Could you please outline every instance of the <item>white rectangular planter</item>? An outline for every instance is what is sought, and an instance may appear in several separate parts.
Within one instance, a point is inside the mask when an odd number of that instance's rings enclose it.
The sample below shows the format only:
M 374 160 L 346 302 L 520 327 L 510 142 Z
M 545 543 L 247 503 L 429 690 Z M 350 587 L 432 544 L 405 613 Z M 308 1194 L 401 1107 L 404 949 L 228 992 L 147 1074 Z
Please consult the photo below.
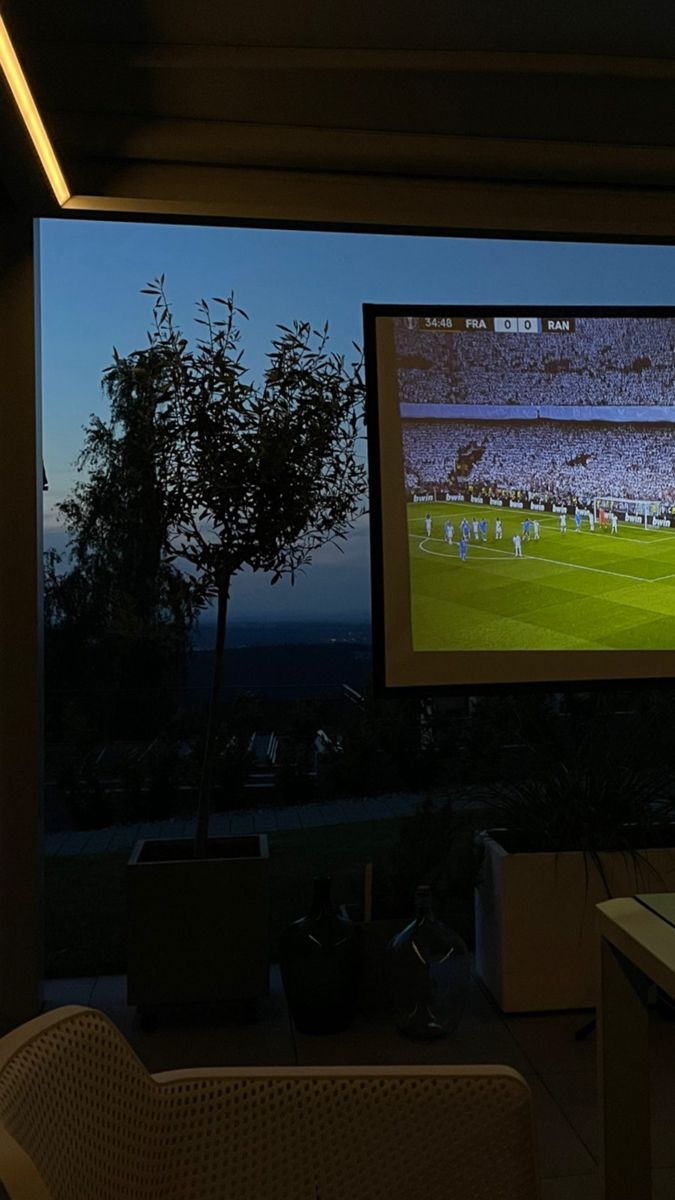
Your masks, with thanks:
M 497 840 L 500 830 L 484 834 L 485 858 L 475 896 L 476 940 L 476 971 L 505 1013 L 594 1007 L 597 1001 L 595 904 L 609 898 L 601 877 L 590 857 L 581 852 L 509 853 Z M 611 897 L 630 896 L 640 892 L 675 892 L 675 847 L 642 850 L 638 861 L 620 851 L 600 854 Z

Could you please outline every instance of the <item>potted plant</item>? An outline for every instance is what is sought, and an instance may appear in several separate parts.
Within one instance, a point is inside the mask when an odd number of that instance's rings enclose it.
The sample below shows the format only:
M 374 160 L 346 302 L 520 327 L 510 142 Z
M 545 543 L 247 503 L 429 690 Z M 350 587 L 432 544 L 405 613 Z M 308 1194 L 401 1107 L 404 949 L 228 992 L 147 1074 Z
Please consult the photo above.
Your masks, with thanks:
M 487 785 L 479 792 L 494 821 L 482 836 L 484 860 L 475 893 L 476 971 L 505 1012 L 589 1008 L 596 1004 L 596 967 L 595 904 L 611 896 L 675 890 L 675 809 L 668 770 L 644 767 L 643 756 L 649 744 L 649 721 L 642 712 L 600 713 L 587 705 L 567 711 L 559 723 L 542 709 L 541 720 L 547 735 L 528 747 L 528 759 L 537 765 L 525 779 Z M 548 764 L 541 751 L 547 745 Z
M 305 323 L 279 327 L 260 386 L 250 381 L 243 362 L 238 321 L 247 315 L 236 308 L 232 297 L 213 301 L 221 314 L 217 320 L 204 300 L 197 305 L 202 333 L 193 347 L 175 325 L 161 278 L 144 289 L 153 297 L 154 325 L 147 348 L 116 362 L 115 369 L 126 381 L 155 372 L 153 436 L 158 439 L 158 481 L 169 515 L 162 555 L 182 580 L 195 612 L 215 604 L 216 622 L 213 669 L 199 785 L 194 839 L 142 841 L 136 845 L 128 867 L 129 934 L 128 999 L 143 1010 L 163 1004 L 252 998 L 267 990 L 268 962 L 267 840 L 262 837 L 209 839 L 209 816 L 216 761 L 224 738 L 220 711 L 229 599 L 234 578 L 244 569 L 269 573 L 274 585 L 286 574 L 293 581 L 321 546 L 342 541 L 364 506 L 366 469 L 357 453 L 363 394 L 359 361 L 350 364 L 329 349 L 327 326 L 318 332 Z

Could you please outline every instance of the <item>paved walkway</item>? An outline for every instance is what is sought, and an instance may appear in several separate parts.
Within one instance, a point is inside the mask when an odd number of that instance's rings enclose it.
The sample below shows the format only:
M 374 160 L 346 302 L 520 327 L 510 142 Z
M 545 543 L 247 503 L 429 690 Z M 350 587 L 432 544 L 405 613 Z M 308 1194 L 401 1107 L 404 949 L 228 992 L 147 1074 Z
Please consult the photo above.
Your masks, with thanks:
M 422 798 L 418 795 L 398 794 L 393 796 L 335 801 L 278 808 L 239 810 L 211 815 L 210 836 L 244 836 L 257 833 L 269 833 L 284 830 L 297 830 L 360 821 L 378 820 L 412 814 L 419 805 Z M 89 831 L 66 831 L 48 834 L 45 839 L 45 852 L 49 855 L 93 854 L 128 850 L 141 838 L 189 837 L 194 834 L 195 820 L 175 818 L 161 821 L 120 825 Z

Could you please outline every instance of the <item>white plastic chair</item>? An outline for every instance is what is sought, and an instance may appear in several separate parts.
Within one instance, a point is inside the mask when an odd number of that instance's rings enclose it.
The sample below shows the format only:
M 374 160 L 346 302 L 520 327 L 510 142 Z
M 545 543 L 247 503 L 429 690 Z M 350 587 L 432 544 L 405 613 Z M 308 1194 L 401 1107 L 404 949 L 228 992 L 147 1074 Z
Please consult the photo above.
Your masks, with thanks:
M 65 1007 L 31 1021 L 0 1040 L 0 1178 L 12 1200 L 432 1200 L 539 1200 L 531 1096 L 524 1078 L 504 1066 L 415 1067 L 211 1068 L 149 1074 L 113 1023 L 100 1012 L 80 1007 Z

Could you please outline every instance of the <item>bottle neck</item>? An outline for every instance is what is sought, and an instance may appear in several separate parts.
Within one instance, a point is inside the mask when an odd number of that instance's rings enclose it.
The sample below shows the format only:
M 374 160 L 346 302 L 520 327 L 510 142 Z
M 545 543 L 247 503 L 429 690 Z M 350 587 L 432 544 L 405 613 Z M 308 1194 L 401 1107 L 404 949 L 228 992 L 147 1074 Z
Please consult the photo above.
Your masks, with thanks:
M 419 887 L 416 892 L 415 899 L 415 917 L 416 923 L 420 924 L 424 921 L 434 920 L 434 916 L 431 892 L 428 887 Z
M 328 916 L 333 916 L 335 912 L 334 906 L 331 897 L 331 880 L 328 878 L 316 878 L 314 881 L 314 889 L 312 902 L 309 915 L 313 919 L 318 919 Z

